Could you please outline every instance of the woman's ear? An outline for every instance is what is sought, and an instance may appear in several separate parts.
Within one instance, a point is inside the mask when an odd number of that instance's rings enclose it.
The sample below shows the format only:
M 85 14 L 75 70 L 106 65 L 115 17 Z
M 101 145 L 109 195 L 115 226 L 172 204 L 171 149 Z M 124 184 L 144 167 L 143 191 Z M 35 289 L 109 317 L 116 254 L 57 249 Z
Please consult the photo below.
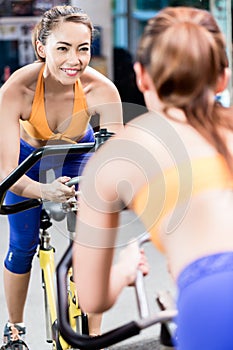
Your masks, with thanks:
M 226 89 L 230 80 L 231 73 L 230 68 L 226 67 L 223 72 L 219 77 L 217 83 L 216 90 L 216 94 L 220 93 Z
M 142 66 L 139 62 L 135 62 L 137 63 L 134 63 L 134 69 L 136 76 L 136 82 L 139 89 L 143 94 L 141 81 L 142 69 L 143 69 Z
M 150 84 L 149 79 L 149 75 L 147 71 L 141 64 L 142 63 L 136 62 L 134 65 L 134 70 L 136 75 L 136 79 L 137 85 L 140 91 L 143 93 L 147 90 L 148 90 Z
M 137 85 L 140 91 L 143 93 L 146 106 L 149 110 L 159 110 L 161 109 L 163 104 L 162 103 L 159 98 L 157 94 L 156 88 L 152 78 L 150 74 L 146 68 L 138 62 L 137 61 L 134 65 L 135 75 L 136 73 L 136 79 Z
M 45 50 L 45 48 L 43 44 L 38 40 L 36 42 L 36 50 L 39 57 L 44 58 L 46 57 Z

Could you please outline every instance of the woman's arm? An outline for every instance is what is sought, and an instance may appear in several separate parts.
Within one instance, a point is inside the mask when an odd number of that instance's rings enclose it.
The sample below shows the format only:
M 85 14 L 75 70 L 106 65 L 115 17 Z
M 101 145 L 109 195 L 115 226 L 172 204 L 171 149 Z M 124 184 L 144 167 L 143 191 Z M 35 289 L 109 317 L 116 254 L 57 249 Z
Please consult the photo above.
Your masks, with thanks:
M 4 85 L 0 90 L 0 171 L 0 182 L 13 170 L 17 167 L 18 163 L 20 148 L 20 125 L 19 121 L 20 117 L 23 113 L 23 108 L 27 105 L 24 100 L 28 98 L 27 94 L 27 90 L 25 86 L 23 86 L 22 82 L 18 83 L 12 76 L 11 80 Z M 41 184 L 38 182 L 34 181 L 25 175 L 10 189 L 18 195 L 31 198 L 40 198 L 57 201 L 61 202 L 74 195 L 74 188 L 69 188 L 63 184 L 70 178 L 65 177 L 58 179 L 52 184 Z
M 115 302 L 123 288 L 132 283 L 135 279 L 137 269 L 141 260 L 138 247 L 136 241 L 128 245 L 127 251 L 122 254 L 117 264 L 112 265 L 115 249 L 115 244 L 119 226 L 119 217 L 122 210 L 130 199 L 124 196 L 125 192 L 132 193 L 134 185 L 131 181 L 127 182 L 125 174 L 133 174 L 134 178 L 138 179 L 138 175 L 133 162 L 128 162 L 123 159 L 121 151 L 117 146 L 123 143 L 118 133 L 118 137 L 112 138 L 109 142 L 102 146 L 100 150 L 94 154 L 85 167 L 82 180 L 80 187 L 81 191 L 77 221 L 76 236 L 73 247 L 73 262 L 74 274 L 81 306 L 87 312 L 99 313 L 109 309 Z M 125 186 L 129 186 L 129 192 Z M 120 170 L 124 168 L 124 172 Z M 114 154 L 114 149 L 117 150 Z
M 145 276 L 148 272 L 148 265 L 143 250 L 139 250 L 138 244 L 137 240 L 132 240 L 120 253 L 117 263 L 112 264 L 113 260 L 119 213 L 110 211 L 107 213 L 100 212 L 94 207 L 88 205 L 85 200 L 81 200 L 79 216 L 77 226 L 77 233 L 73 248 L 73 265 L 74 273 L 80 305 L 85 312 L 97 313 L 101 313 L 111 308 L 114 304 L 124 288 L 131 285 L 135 282 L 137 270 L 140 269 Z

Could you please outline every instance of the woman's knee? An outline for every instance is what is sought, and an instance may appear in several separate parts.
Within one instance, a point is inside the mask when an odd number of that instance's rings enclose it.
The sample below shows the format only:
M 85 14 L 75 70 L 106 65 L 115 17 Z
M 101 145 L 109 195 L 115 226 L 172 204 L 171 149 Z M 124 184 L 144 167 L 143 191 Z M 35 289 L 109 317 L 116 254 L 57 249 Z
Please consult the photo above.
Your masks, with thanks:
M 10 248 L 4 261 L 4 266 L 5 264 L 6 269 L 13 273 L 22 274 L 29 272 L 31 270 L 32 262 L 34 256 L 36 252 L 36 249 L 29 251 L 31 252 L 26 252 L 20 251 L 14 248 Z

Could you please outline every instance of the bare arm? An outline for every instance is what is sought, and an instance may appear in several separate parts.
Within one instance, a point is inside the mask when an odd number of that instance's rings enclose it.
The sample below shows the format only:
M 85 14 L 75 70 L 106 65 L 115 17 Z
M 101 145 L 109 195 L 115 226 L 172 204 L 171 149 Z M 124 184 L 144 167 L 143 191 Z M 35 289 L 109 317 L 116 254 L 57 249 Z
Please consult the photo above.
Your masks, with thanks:
M 20 148 L 20 127 L 19 120 L 22 113 L 22 109 L 25 105 L 25 100 L 26 88 L 19 84 L 12 77 L 10 81 L 0 89 L 0 126 L 1 124 L 0 133 L 0 180 L 2 181 L 11 171 L 17 167 L 18 163 Z M 69 178 L 61 178 L 52 185 L 46 184 L 41 184 L 38 182 L 34 181 L 25 175 L 11 188 L 13 192 L 21 196 L 32 198 L 41 198 L 57 201 L 65 201 L 69 196 L 74 195 L 74 188 L 69 188 L 63 184 Z
M 140 256 L 137 244 L 130 245 L 129 249 L 120 260 L 117 264 L 112 265 L 115 248 L 115 243 L 118 230 L 120 212 L 124 206 L 122 199 L 122 193 L 125 189 L 125 176 L 121 178 L 121 173 L 120 169 L 125 168 L 125 161 L 118 158 L 121 153 L 113 153 L 112 147 L 115 137 L 101 148 L 90 160 L 85 168 L 81 185 L 80 209 L 78 213 L 76 235 L 73 248 L 73 264 L 75 280 L 77 281 L 77 287 L 80 303 L 83 309 L 88 312 L 102 312 L 110 308 L 115 302 L 123 288 L 134 281 L 139 262 Z
M 138 245 L 136 240 L 129 243 L 121 252 L 119 259 L 116 263 L 112 264 L 114 252 L 114 247 L 116 234 L 115 227 L 116 215 L 111 214 L 109 215 L 101 215 L 101 227 L 95 229 L 91 228 L 85 229 L 83 225 L 79 222 L 77 228 L 78 235 L 73 246 L 74 266 L 75 279 L 80 303 L 83 310 L 93 313 L 101 313 L 111 308 L 117 300 L 120 294 L 125 287 L 131 285 L 135 282 L 137 269 L 140 268 L 144 274 L 148 274 L 148 265 L 143 251 L 139 252 Z M 90 231 L 95 238 L 95 242 L 87 242 L 87 237 L 83 237 L 87 234 L 89 238 Z M 89 211 L 84 204 L 81 209 L 90 215 L 97 215 L 93 211 Z M 103 236 L 105 236 L 105 241 L 103 244 Z M 108 227 L 103 228 L 107 224 Z M 111 237 L 111 244 L 109 236 Z M 93 220 L 90 221 L 93 224 Z M 94 224 L 96 224 L 95 219 Z
M 91 203 L 87 203 L 83 197 L 80 202 L 80 213 L 77 224 L 77 234 L 73 248 L 74 250 L 74 272 L 80 303 L 83 309 L 87 312 L 100 313 L 108 309 L 114 304 L 122 289 L 127 285 L 128 281 L 124 269 L 117 265 L 112 266 L 112 262 L 114 254 L 114 248 L 118 222 L 118 213 L 109 213 L 97 210 Z

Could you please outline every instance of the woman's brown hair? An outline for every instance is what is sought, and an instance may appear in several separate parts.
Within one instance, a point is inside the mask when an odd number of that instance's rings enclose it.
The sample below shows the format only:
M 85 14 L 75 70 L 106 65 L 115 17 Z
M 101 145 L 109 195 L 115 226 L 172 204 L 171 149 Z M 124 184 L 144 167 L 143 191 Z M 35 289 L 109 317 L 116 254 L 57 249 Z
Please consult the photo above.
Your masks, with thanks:
M 38 39 L 45 46 L 47 39 L 54 29 L 60 23 L 64 22 L 68 22 L 81 23 L 87 26 L 90 30 L 91 42 L 93 39 L 94 33 L 95 31 L 91 21 L 88 15 L 81 9 L 77 7 L 73 6 L 63 5 L 65 6 L 56 6 L 45 12 L 41 20 L 34 28 L 32 34 L 32 43 L 38 60 L 45 61 L 45 58 L 41 57 L 38 53 L 36 47 L 36 43 Z
M 149 20 L 138 46 L 137 59 L 149 72 L 153 80 L 158 95 L 160 99 L 164 104 L 164 111 L 169 117 L 169 107 L 176 107 L 182 109 L 186 116 L 188 123 L 192 126 L 215 147 L 218 152 L 224 156 L 230 169 L 233 171 L 233 167 L 232 156 L 228 149 L 226 141 L 221 132 L 222 127 L 233 130 L 232 112 L 232 108 L 225 108 L 218 103 L 215 97 L 215 93 L 219 78 L 224 71 L 228 66 L 228 62 L 224 37 L 212 15 L 208 11 L 187 7 L 167 7 L 159 12 L 155 17 Z

